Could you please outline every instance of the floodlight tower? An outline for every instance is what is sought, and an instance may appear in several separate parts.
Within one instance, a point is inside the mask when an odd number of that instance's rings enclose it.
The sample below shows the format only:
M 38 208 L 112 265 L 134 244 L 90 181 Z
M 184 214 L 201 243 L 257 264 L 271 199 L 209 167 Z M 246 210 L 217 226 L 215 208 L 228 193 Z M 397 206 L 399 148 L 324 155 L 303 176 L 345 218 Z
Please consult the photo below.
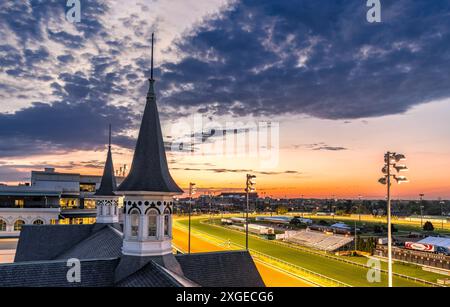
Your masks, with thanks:
M 405 155 L 393 152 L 387 152 L 384 156 L 384 160 L 385 164 L 382 169 L 383 177 L 379 179 L 379 183 L 383 184 L 387 186 L 387 213 L 388 235 L 388 286 L 391 287 L 393 286 L 392 281 L 392 243 L 391 208 L 391 197 L 390 193 L 391 183 L 391 178 L 393 178 L 398 184 L 410 182 L 406 177 L 397 175 L 393 172 L 401 172 L 409 170 L 405 165 L 401 165 L 397 163 L 406 160 Z

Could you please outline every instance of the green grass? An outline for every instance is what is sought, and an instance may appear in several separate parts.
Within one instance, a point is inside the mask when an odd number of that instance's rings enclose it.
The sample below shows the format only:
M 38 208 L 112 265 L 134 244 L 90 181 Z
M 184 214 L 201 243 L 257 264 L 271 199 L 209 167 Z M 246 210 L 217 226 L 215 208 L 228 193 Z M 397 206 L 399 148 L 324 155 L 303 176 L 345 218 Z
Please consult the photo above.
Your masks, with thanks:
M 368 220 L 362 219 L 360 223 L 358 216 L 354 218 L 335 216 L 334 218 L 329 216 L 310 216 L 306 215 L 305 218 L 309 218 L 317 222 L 317 221 L 324 220 L 330 222 L 336 222 L 340 221 L 346 223 L 353 226 L 356 220 L 357 227 L 365 225 L 369 226 L 378 225 L 386 227 L 386 219 Z M 424 232 L 419 222 L 414 224 L 406 223 L 401 220 L 392 219 L 392 222 L 399 231 L 406 232 Z M 434 227 L 434 232 L 442 234 L 448 234 L 450 233 L 448 228 L 441 229 L 441 223 L 433 223 Z M 424 222 L 428 220 L 425 218 Z M 396 233 L 393 234 L 396 235 Z
M 367 269 L 328 258 L 278 244 L 265 240 L 250 236 L 249 241 L 250 248 L 260 252 L 279 259 L 302 267 L 353 286 L 375 286 L 373 287 L 387 286 L 387 275 L 382 273 L 381 283 L 369 283 L 366 278 Z M 229 240 L 234 244 L 245 245 L 245 234 L 224 228 L 206 224 L 207 223 L 200 223 L 200 219 L 193 219 L 191 223 L 192 228 L 211 235 L 217 237 L 223 238 L 224 241 Z M 418 283 L 394 276 L 394 286 L 411 287 L 424 286 Z M 187 220 L 175 221 L 186 227 L 188 223 Z

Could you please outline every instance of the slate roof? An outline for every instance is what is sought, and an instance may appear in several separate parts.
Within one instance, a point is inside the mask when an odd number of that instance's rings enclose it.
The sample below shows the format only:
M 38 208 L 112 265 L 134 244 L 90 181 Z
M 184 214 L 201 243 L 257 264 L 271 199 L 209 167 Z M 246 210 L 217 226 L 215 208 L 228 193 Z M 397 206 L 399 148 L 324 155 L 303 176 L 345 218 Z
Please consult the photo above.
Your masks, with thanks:
M 15 257 L 15 262 L 31 261 L 50 260 L 56 257 L 91 235 L 94 228 L 95 224 L 86 225 L 24 225 L 21 231 Z
M 264 283 L 250 254 L 246 251 L 226 251 L 224 252 L 216 252 L 192 254 L 188 255 L 184 254 L 175 256 L 182 268 L 185 277 L 204 287 L 265 287 Z
M 28 262 L 8 264 L 0 264 L 0 287 L 100 287 L 113 286 L 114 275 L 114 271 L 119 259 L 98 259 L 96 260 L 83 260 L 80 262 L 81 274 L 81 279 L 80 283 L 71 283 L 67 281 L 67 273 L 70 268 L 65 260 L 60 260 L 36 262 Z
M 43 286 L 66 287 L 80 286 L 159 287 L 201 286 L 210 287 L 263 287 L 264 284 L 250 255 L 247 251 L 232 251 L 194 254 L 186 255 L 171 255 L 146 257 L 126 256 L 121 254 L 122 242 L 122 234 L 118 225 L 106 225 L 95 224 L 91 225 L 25 225 L 22 230 L 14 264 L 0 264 L 0 286 L 21 286 L 38 287 Z M 65 261 L 70 258 L 76 258 L 81 260 L 82 274 L 82 283 L 68 283 L 66 277 L 69 268 Z
M 121 287 L 178 287 L 182 286 L 179 282 L 166 272 L 157 264 L 153 261 L 150 261 L 142 268 L 133 274 L 127 277 L 121 281 L 116 284 L 116 286 Z
M 147 96 L 145 108 L 135 149 L 132 165 L 128 175 L 119 187 L 117 191 L 144 191 L 169 192 L 182 193 L 182 191 L 171 177 L 167 163 L 165 149 L 161 129 L 154 88 L 153 69 L 153 35 L 152 38 L 152 58 L 151 77 L 149 80 L 149 88 Z
M 85 239 L 75 245 L 71 248 L 57 256 L 55 259 L 68 259 L 72 258 L 83 259 L 94 259 L 98 258 L 102 259 L 107 258 L 119 258 L 121 255 L 121 251 L 123 240 L 122 235 L 119 231 L 108 225 L 95 232 Z

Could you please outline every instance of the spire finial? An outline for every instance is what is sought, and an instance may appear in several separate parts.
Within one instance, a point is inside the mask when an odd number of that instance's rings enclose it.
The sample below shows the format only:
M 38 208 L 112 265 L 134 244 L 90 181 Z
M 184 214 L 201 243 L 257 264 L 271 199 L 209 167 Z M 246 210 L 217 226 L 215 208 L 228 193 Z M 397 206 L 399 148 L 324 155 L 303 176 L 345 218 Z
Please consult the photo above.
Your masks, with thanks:
M 109 149 L 111 149 L 111 138 L 112 140 L 111 135 L 112 135 L 111 128 L 111 124 L 109 124 Z
M 152 44 L 151 51 L 151 75 L 150 79 L 151 81 L 155 80 L 153 78 L 153 72 L 154 66 L 153 62 L 154 46 L 154 33 L 152 33 L 152 41 L 151 46 Z

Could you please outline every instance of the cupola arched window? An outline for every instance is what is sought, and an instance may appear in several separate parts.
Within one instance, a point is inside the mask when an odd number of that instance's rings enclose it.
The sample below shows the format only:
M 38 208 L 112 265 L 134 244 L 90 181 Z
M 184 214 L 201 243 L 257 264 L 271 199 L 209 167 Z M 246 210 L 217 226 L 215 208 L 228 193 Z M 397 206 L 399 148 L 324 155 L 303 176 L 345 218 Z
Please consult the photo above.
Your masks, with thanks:
M 130 220 L 131 230 L 131 234 L 130 232 L 131 237 L 136 237 L 138 236 L 139 228 L 139 212 L 137 209 L 133 209 L 130 214 Z
M 43 220 L 40 219 L 36 219 L 33 223 L 33 225 L 43 225 L 44 224 Z
M 0 231 L 6 231 L 6 222 L 4 220 L 0 219 Z
M 148 236 L 151 237 L 156 237 L 157 235 L 157 217 L 158 213 L 155 209 L 151 209 L 148 213 Z
M 171 216 L 170 211 L 169 209 L 165 209 L 164 214 L 164 236 L 169 236 L 171 235 L 170 231 L 171 227 Z
M 25 221 L 21 220 L 17 220 L 16 222 L 15 220 L 14 227 L 14 231 L 21 231 L 22 227 L 25 223 Z

